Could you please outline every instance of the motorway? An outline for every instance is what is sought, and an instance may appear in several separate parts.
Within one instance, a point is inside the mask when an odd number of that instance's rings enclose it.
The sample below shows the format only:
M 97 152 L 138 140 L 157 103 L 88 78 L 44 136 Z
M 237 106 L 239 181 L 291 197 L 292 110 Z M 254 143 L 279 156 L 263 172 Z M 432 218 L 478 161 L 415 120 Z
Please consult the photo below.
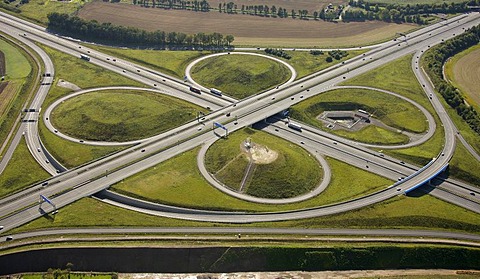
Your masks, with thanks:
M 0 201 L 0 210 L 1 222 L 7 230 L 39 217 L 44 213 L 38 211 L 38 194 L 50 197 L 58 208 L 86 196 L 92 195 L 129 176 L 201 144 L 218 138 L 211 131 L 197 131 L 198 122 L 192 122 L 128 149 L 78 168 L 58 175 L 50 180 L 48 187 L 37 186 L 18 194 L 6 198 Z M 208 100 L 218 104 L 218 109 L 206 116 L 205 124 L 208 128 L 215 122 L 223 123 L 231 132 L 262 120 L 284 110 L 302 100 L 301 96 L 309 97 L 328 90 L 342 81 L 380 66 L 406 54 L 417 52 L 417 59 L 429 47 L 463 32 L 464 29 L 480 23 L 479 14 L 473 13 L 416 31 L 409 35 L 408 42 L 389 42 L 358 57 L 319 73 L 299 80 L 274 92 L 263 93 L 235 103 L 216 98 L 207 94 L 195 95 L 191 98 Z M 172 212 L 157 212 L 153 214 L 184 219 L 218 222 L 243 223 L 307 218 L 347 211 L 385 200 L 399 194 L 398 187 L 403 191 L 422 184 L 446 166 L 454 151 L 456 130 L 436 97 L 431 100 L 442 121 L 446 136 L 444 149 L 431 164 L 420 172 L 415 172 L 392 187 L 364 197 L 340 204 L 292 212 L 251 214 L 241 213 L 188 211 L 188 209 Z M 178 90 L 178 95 L 185 95 L 183 81 L 177 81 L 173 84 L 172 79 L 125 61 L 117 60 L 113 62 L 109 57 L 76 44 L 46 33 L 42 30 L 2 16 L 0 21 L 9 23 L 11 29 L 20 34 L 26 32 L 29 38 L 78 57 L 82 53 L 89 53 L 93 63 L 153 86 L 168 83 L 171 91 Z M 424 83 L 427 96 L 433 91 L 424 74 L 419 70 L 414 72 L 422 85 Z M 469 208 L 477 212 L 479 204 L 470 200 L 461 201 Z M 226 115 L 227 111 L 236 117 L 236 121 Z

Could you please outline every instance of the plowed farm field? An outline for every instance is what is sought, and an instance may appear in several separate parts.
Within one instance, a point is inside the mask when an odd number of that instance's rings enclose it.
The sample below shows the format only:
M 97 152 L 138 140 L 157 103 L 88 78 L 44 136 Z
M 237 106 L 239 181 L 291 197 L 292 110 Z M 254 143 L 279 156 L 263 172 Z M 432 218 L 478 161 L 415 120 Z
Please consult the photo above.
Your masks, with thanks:
M 178 10 L 166 10 L 158 8 L 147 8 L 125 4 L 114 4 L 106 2 L 92 2 L 83 7 L 78 14 L 81 18 L 91 20 L 95 19 L 99 22 L 110 22 L 116 25 L 130 26 L 151 31 L 160 30 L 168 32 L 180 32 L 190 34 L 201 32 L 207 33 L 216 32 L 223 34 L 231 34 L 235 36 L 234 45 L 239 46 L 302 47 L 341 47 L 365 45 L 379 42 L 386 39 L 394 37 L 397 32 L 406 32 L 416 27 L 415 25 L 405 24 L 397 24 L 374 21 L 347 23 L 336 23 L 313 20 L 267 18 L 256 16 L 236 14 L 232 15 L 211 11 L 207 13 Z

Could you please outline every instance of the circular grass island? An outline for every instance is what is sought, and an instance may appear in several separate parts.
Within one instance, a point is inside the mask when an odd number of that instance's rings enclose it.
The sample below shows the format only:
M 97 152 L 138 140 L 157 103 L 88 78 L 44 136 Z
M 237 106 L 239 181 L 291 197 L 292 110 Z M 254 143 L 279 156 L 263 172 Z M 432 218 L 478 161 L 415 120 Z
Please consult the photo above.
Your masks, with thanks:
M 291 117 L 346 138 L 370 144 L 383 144 L 390 145 L 407 143 L 411 141 L 411 137 L 426 132 L 428 125 L 425 115 L 414 105 L 398 97 L 381 92 L 367 89 L 357 88 L 349 89 L 343 88 L 329 91 L 303 101 L 293 106 L 290 110 Z M 369 117 L 368 121 L 361 120 L 362 112 L 366 112 Z
M 290 70 L 284 65 L 274 60 L 260 56 L 233 54 L 231 55 L 223 55 L 211 57 L 198 62 L 191 70 L 191 75 L 194 80 L 209 88 L 216 88 L 220 90 L 225 94 L 238 99 L 242 99 L 274 87 L 285 82 L 290 78 L 291 74 Z
M 53 126 L 67 135 L 80 139 L 92 141 L 123 142 L 147 138 L 176 127 L 195 118 L 197 111 L 208 112 L 204 108 L 173 97 L 137 90 L 104 90 L 83 94 L 66 100 L 55 108 L 52 112 L 51 119 Z
M 305 150 L 299 146 L 285 140 L 261 131 L 246 128 L 229 135 L 228 139 L 215 142 L 208 150 L 205 157 L 205 165 L 207 170 L 218 180 L 232 190 L 249 195 L 262 198 L 275 199 L 292 198 L 310 192 L 320 184 L 323 174 L 323 170 L 319 162 Z

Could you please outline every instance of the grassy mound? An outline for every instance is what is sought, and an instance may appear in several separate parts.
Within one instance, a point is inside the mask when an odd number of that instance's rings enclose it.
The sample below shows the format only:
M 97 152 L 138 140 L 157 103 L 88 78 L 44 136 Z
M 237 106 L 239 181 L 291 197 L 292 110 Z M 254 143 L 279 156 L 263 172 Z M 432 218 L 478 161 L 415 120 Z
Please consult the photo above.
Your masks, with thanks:
M 201 61 L 193 67 L 191 74 L 195 81 L 207 87 L 213 87 L 218 89 L 230 96 L 241 99 L 268 89 L 287 81 L 290 76 L 290 71 L 283 65 L 273 60 L 257 56 L 245 55 L 222 55 L 224 56 L 215 57 Z
M 422 112 L 408 102 L 391 95 L 370 90 L 360 89 L 340 89 L 333 90 L 306 100 L 292 107 L 291 112 L 292 117 L 320 128 L 324 128 L 324 125 L 316 117 L 324 111 L 337 110 L 353 110 L 362 109 L 374 113 L 374 117 L 389 126 L 397 129 L 417 133 L 421 133 L 426 131 L 428 124 Z M 342 130 L 333 130 L 332 132 L 350 139 L 371 143 L 394 144 L 408 142 L 408 137 L 402 134 L 398 133 L 375 126 L 369 126 L 357 132 Z
M 322 176 L 323 172 L 318 162 L 307 152 L 301 148 L 284 140 L 263 132 L 250 129 L 247 129 L 231 134 L 227 140 L 219 141 L 208 150 L 205 158 L 207 170 L 215 175 L 222 182 L 235 189 L 239 189 L 241 181 L 245 174 L 248 160 L 245 154 L 242 153 L 240 146 L 246 138 L 250 138 L 253 143 L 265 146 L 278 153 L 278 157 L 272 162 L 268 164 L 255 164 L 249 178 L 244 187 L 244 192 L 250 195 L 265 198 L 288 198 L 300 195 L 309 191 L 317 186 Z
M 66 101 L 55 109 L 52 114 L 53 125 L 63 132 L 76 138 L 100 141 L 126 141 L 144 138 L 163 132 L 180 125 L 194 118 L 198 110 L 205 112 L 202 108 L 174 98 L 157 94 L 137 91 L 103 91 L 84 94 Z

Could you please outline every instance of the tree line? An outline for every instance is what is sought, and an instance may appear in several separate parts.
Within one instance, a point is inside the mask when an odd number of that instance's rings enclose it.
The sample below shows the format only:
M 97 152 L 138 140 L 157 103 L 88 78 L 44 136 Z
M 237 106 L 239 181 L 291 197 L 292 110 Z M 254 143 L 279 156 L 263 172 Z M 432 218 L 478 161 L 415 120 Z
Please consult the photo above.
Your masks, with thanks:
M 166 32 L 159 30 L 151 32 L 132 27 L 119 26 L 108 23 L 100 23 L 95 20 L 87 21 L 75 16 L 71 16 L 55 12 L 48 15 L 48 29 L 57 32 L 77 37 L 81 39 L 106 43 L 125 45 L 148 46 L 159 48 L 198 47 L 213 49 L 218 49 L 229 48 L 234 40 L 234 35 L 223 35 L 219 33 L 204 33 L 188 34 L 177 32 Z
M 352 21 L 379 20 L 389 22 L 408 22 L 412 23 L 423 24 L 424 22 L 420 15 L 437 14 L 451 14 L 465 12 L 469 10 L 469 6 L 474 6 L 479 4 L 480 0 L 475 0 L 459 3 L 453 3 L 448 4 L 445 2 L 442 3 L 406 5 L 396 4 L 375 4 L 362 0 L 349 0 L 349 6 L 359 8 L 345 11 L 342 17 L 342 21 Z
M 424 24 L 425 22 L 421 15 L 437 14 L 441 13 L 446 14 L 453 14 L 468 11 L 470 6 L 480 6 L 480 0 L 471 0 L 460 3 L 453 3 L 413 4 L 396 4 L 374 3 L 362 0 L 349 0 L 349 6 L 354 9 L 344 9 L 343 4 L 335 7 L 331 4 L 317 11 L 313 11 L 311 15 L 307 9 L 292 9 L 288 10 L 280 6 L 259 4 L 253 5 L 246 5 L 242 4 L 240 7 L 232 1 L 219 3 L 216 9 L 219 13 L 236 14 L 245 14 L 257 16 L 278 18 L 309 19 L 331 21 L 341 18 L 343 22 L 356 21 L 377 20 L 389 22 L 402 22 Z M 156 7 L 170 9 L 180 9 L 205 12 L 208 12 L 215 9 L 211 7 L 207 0 L 196 0 L 192 1 L 180 0 L 132 0 L 134 4 L 138 4 L 147 7 Z
M 462 117 L 476 133 L 480 135 L 480 117 L 475 109 L 467 104 L 458 89 L 443 79 L 443 66 L 448 58 L 472 46 L 477 45 L 480 41 L 480 25 L 477 25 L 464 33 L 441 44 L 434 47 L 426 53 L 425 58 L 426 70 L 430 77 L 435 87 L 449 105 L 456 111 L 458 115 Z

